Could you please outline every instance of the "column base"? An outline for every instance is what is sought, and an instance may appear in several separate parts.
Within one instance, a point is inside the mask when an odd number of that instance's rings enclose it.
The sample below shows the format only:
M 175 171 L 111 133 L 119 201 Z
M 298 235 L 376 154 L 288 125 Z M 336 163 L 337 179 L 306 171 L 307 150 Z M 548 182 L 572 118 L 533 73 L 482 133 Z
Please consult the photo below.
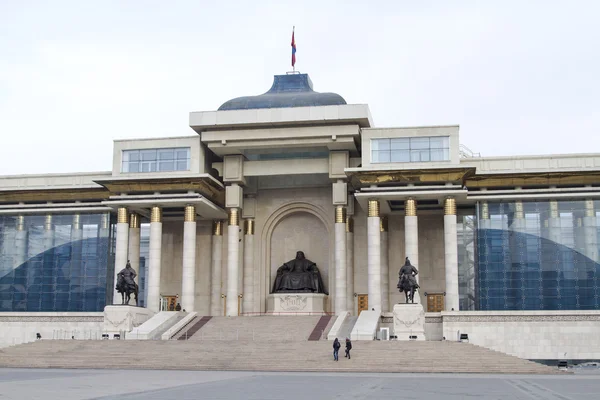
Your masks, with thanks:
M 325 315 L 325 304 L 327 295 L 320 293 L 275 293 L 267 295 L 267 314 L 276 315 Z
M 393 309 L 394 333 L 398 340 L 404 341 L 415 340 L 425 340 L 424 328 L 425 320 L 425 315 L 423 307 L 421 304 L 396 304 Z

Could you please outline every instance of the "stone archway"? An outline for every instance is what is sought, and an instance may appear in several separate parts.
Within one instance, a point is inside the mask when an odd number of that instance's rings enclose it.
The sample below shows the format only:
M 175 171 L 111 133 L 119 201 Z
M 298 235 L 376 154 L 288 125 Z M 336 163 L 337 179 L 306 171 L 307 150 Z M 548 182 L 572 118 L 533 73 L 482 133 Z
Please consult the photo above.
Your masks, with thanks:
M 261 234 L 261 311 L 265 311 L 267 296 L 270 292 L 274 277 L 277 269 L 281 264 L 294 258 L 297 250 L 303 250 L 308 258 L 317 264 L 327 288 L 330 292 L 330 300 L 334 280 L 333 251 L 331 247 L 333 230 L 331 224 L 328 224 L 329 217 L 323 209 L 310 203 L 294 202 L 282 206 L 267 219 Z M 326 307 L 330 310 L 331 299 Z

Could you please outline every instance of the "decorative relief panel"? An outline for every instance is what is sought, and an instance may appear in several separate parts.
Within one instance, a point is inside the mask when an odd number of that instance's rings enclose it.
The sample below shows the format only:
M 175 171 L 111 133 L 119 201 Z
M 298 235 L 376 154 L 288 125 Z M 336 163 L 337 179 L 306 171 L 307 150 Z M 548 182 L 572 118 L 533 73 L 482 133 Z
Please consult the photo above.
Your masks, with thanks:
M 307 305 L 308 300 L 306 296 L 296 295 L 290 295 L 279 299 L 280 301 L 280 306 L 282 310 L 287 311 L 301 311 L 305 309 Z

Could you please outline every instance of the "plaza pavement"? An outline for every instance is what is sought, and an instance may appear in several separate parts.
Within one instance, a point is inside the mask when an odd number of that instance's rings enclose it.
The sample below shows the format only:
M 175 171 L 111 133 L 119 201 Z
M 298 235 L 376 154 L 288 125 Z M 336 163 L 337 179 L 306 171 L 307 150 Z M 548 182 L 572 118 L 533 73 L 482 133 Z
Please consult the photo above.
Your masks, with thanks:
M 574 375 L 501 375 L 433 374 L 306 373 L 240 372 L 152 370 L 81 370 L 47 369 L 0 369 L 0 399 L 39 399 L 47 400 L 104 399 L 136 400 L 175 399 L 180 400 L 195 399 L 254 399 L 269 400 L 284 399 L 288 400 L 305 399 L 315 400 L 336 399 L 383 399 L 448 400 L 472 398 L 507 400 L 511 399 L 564 400 L 595 399 L 600 395 L 600 374 L 598 370 L 578 372 Z

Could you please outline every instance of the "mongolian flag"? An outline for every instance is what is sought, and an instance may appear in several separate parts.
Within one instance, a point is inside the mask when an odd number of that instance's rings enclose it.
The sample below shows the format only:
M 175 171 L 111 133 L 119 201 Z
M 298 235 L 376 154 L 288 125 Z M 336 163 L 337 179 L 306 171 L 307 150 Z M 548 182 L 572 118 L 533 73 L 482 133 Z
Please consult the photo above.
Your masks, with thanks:
M 292 50 L 292 54 L 291 63 L 293 67 L 295 66 L 296 58 L 296 47 L 294 34 L 294 30 L 293 29 L 291 44 Z

